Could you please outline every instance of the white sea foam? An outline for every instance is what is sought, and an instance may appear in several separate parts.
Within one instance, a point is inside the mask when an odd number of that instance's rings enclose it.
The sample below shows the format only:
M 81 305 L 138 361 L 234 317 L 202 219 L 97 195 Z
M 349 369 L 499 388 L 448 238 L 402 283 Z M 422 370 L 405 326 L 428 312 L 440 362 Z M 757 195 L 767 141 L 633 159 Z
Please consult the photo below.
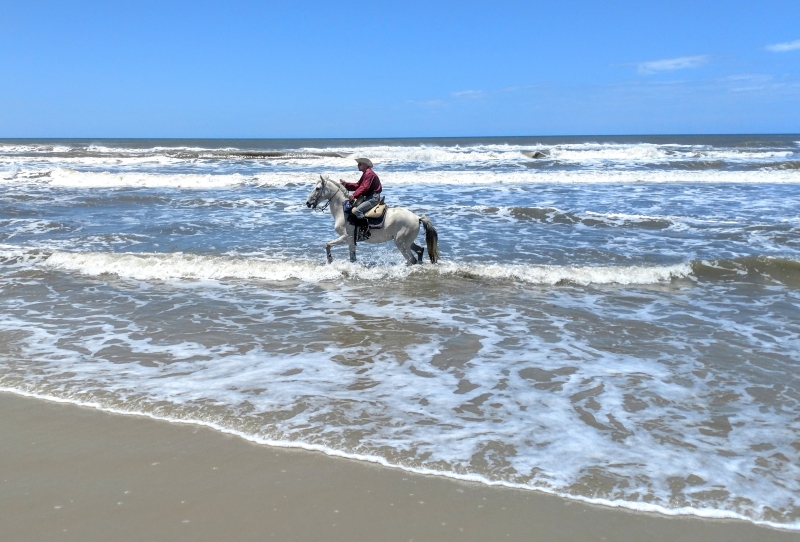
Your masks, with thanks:
M 551 149 L 551 158 L 563 161 L 581 162 L 594 161 L 637 162 L 660 162 L 668 159 L 670 155 L 661 147 L 657 145 L 641 143 L 634 145 L 618 145 L 610 144 L 600 145 L 584 144 L 559 146 Z
M 461 147 L 457 146 L 387 146 L 335 149 L 343 154 L 371 156 L 376 164 L 390 165 L 415 164 L 426 166 L 448 165 L 485 166 L 530 161 L 530 155 L 538 151 L 545 153 L 540 159 L 590 165 L 596 162 L 622 165 L 655 164 L 673 161 L 720 161 L 741 162 L 785 159 L 795 154 L 790 151 L 778 150 L 717 148 L 699 145 L 660 145 L 645 143 L 626 144 L 604 143 L 578 143 L 551 145 L 482 145 Z M 338 159 L 331 163 L 342 163 Z M 313 149 L 304 149 L 309 152 Z
M 196 189 L 225 187 L 239 185 L 247 181 L 247 177 L 237 174 L 222 175 L 180 174 L 119 173 L 105 172 L 87 172 L 61 168 L 53 171 L 49 178 L 49 184 L 55 186 L 83 188 L 113 187 L 184 188 Z
M 51 251 L 5 244 L 0 244 L 0 263 L 6 267 L 14 267 L 29 268 L 42 263 L 48 259 L 52 253 Z
M 600 164 L 607 166 L 627 167 L 671 162 L 716 161 L 735 163 L 774 161 L 789 159 L 797 154 L 789 150 L 769 148 L 735 148 L 694 145 L 638 143 L 583 143 L 538 144 L 526 145 L 511 144 L 449 145 L 393 145 L 316 148 L 272 149 L 282 156 L 263 156 L 256 158 L 259 163 L 340 169 L 352 166 L 352 156 L 368 155 L 380 167 L 392 166 L 424 170 L 430 168 L 518 166 L 531 160 L 531 155 L 537 151 L 544 153 L 540 160 L 590 166 Z M 97 145 L 86 147 L 55 145 L 0 145 L 0 157 L 34 153 L 37 160 L 52 160 L 53 164 L 72 164 L 75 168 L 83 164 L 119 163 L 144 164 L 148 161 L 164 164 L 206 158 L 220 159 L 229 154 L 248 152 L 271 152 L 267 150 L 225 148 L 209 148 L 188 146 L 172 147 L 126 148 Z M 91 156 L 81 156 L 84 152 Z
M 320 160 L 333 164 L 352 163 L 350 156 L 369 155 L 375 164 L 385 165 L 419 164 L 423 167 L 430 166 L 455 165 L 473 165 L 477 166 L 531 160 L 522 152 L 547 149 L 541 146 L 521 146 L 502 144 L 458 147 L 460 146 L 438 146 L 430 145 L 408 146 L 374 146 L 330 149 L 349 158 L 320 157 Z M 311 152 L 315 149 L 300 149 L 305 152 Z
M 619 213 L 599 213 L 590 211 L 586 211 L 586 215 L 598 219 L 608 219 L 614 222 L 618 221 L 629 222 L 669 221 L 681 220 L 681 217 L 671 216 L 650 215 Z
M 551 158 L 562 161 L 588 164 L 592 162 L 609 162 L 623 164 L 654 164 L 671 161 L 715 161 L 738 162 L 758 161 L 768 159 L 784 159 L 793 155 L 792 151 L 768 150 L 740 150 L 712 148 L 707 146 L 661 145 L 638 143 L 629 145 L 619 144 L 581 144 L 557 146 L 550 151 Z
M 570 283 L 583 285 L 596 284 L 652 284 L 676 278 L 688 277 L 691 273 L 691 266 L 687 263 L 665 266 L 572 266 L 505 264 L 459 264 L 444 262 L 437 269 L 439 273 L 487 279 L 518 281 L 531 284 L 551 285 Z
M 201 336 L 181 336 L 178 326 L 158 338 L 146 333 L 127 311 L 115 314 L 114 302 L 76 308 L 75 316 L 91 310 L 105 322 L 100 329 L 95 318 L 70 320 L 72 328 L 46 314 L 36 321 L 37 304 L 20 310 L 24 321 L 6 311 L 0 315 L 0 330 L 23 331 L 25 359 L 35 360 L 23 384 L 3 388 L 108 410 L 185 423 L 199 423 L 264 444 L 303 448 L 418 472 L 504 486 L 545 491 L 588 502 L 665 513 L 748 519 L 762 524 L 759 505 L 786 506 L 796 502 L 797 468 L 790 463 L 767 476 L 752 463 L 760 457 L 750 447 L 769 441 L 777 444 L 769 453 L 791 454 L 791 435 L 775 439 L 774 425 L 787 423 L 788 412 L 762 412 L 746 393 L 740 380 L 726 374 L 723 390 L 707 382 L 706 369 L 691 350 L 668 358 L 595 348 L 590 335 L 578 336 L 569 327 L 596 323 L 553 314 L 531 334 L 535 321 L 512 304 L 485 312 L 477 322 L 469 307 L 420 303 L 387 293 L 381 304 L 332 288 L 317 302 L 283 292 L 212 293 L 200 304 L 174 293 L 166 306 L 210 312 L 203 324 L 242 337 L 243 325 L 228 312 L 234 306 L 259 334 L 256 342 L 204 346 Z M 323 326 L 310 333 L 318 347 L 291 354 L 265 351 L 259 346 L 275 339 L 264 333 L 273 319 L 289 310 Z M 416 341 L 398 347 L 336 340 L 342 329 L 352 329 L 355 315 L 374 323 L 387 322 L 393 334 L 412 324 Z M 605 498 L 575 496 L 571 488 L 593 469 L 623 484 Z M 711 402 L 720 395 L 740 398 L 727 406 L 732 438 L 704 434 Z M 467 362 L 454 368 L 437 359 L 448 339 L 480 339 Z M 745 495 L 756 504 L 738 503 L 749 517 L 690 493 L 721 489 L 734 496 Z M 685 491 L 692 505 L 671 507 L 670 477 L 691 477 L 702 480 Z M 563 291 L 548 300 L 572 312 L 586 310 L 584 298 Z M 627 316 L 641 321 L 658 320 L 659 299 Z M 282 320 L 280 343 L 298 341 L 297 321 Z M 645 406 L 637 410 L 623 407 L 630 396 Z M 777 527 L 799 529 L 799 524 L 770 522 Z M 469 394 L 461 391 L 461 382 L 475 383 Z M 355 366 L 334 360 L 372 360 Z M 102 353 L 110 345 L 117 352 L 111 360 Z M 634 497 L 651 494 L 651 503 Z
M 13 180 L 18 176 L 19 168 L 15 166 L 11 166 L 4 170 L 0 170 L 0 180 L 9 181 Z
M 571 266 L 442 262 L 435 266 L 408 267 L 404 265 L 388 265 L 366 266 L 348 263 L 321 264 L 311 261 L 295 260 L 291 261 L 252 259 L 236 257 L 196 255 L 180 253 L 143 253 L 68 252 L 56 251 L 44 262 L 47 267 L 94 276 L 111 275 L 139 280 L 202 280 L 247 279 L 278 281 L 297 280 L 305 282 L 316 282 L 349 279 L 376 281 L 391 279 L 402 279 L 419 273 L 431 273 L 444 276 L 458 276 L 473 279 L 510 281 L 541 285 L 552 285 L 570 283 L 583 285 L 596 284 L 652 284 L 676 278 L 686 277 L 691 274 L 691 266 L 687 263 L 665 266 Z
M 72 147 L 64 145 L 32 144 L 30 145 L 18 144 L 0 144 L 0 154 L 18 154 L 39 153 L 43 154 L 48 153 L 63 153 L 71 151 Z
M 294 279 L 307 282 L 342 279 L 344 269 L 341 264 L 337 266 L 324 266 L 311 261 L 287 262 L 219 256 L 208 256 L 179 253 L 160 254 L 154 253 L 137 254 L 133 253 L 67 252 L 54 252 L 45 263 L 47 267 L 68 271 L 73 271 L 92 276 L 111 275 L 139 280 L 169 280 L 174 279 L 195 280 L 246 279 L 281 281 Z
M 386 186 L 399 185 L 499 185 L 535 184 L 540 183 L 564 184 L 649 183 L 734 183 L 753 184 L 762 183 L 791 184 L 800 183 L 800 170 L 761 170 L 744 172 L 716 170 L 706 171 L 647 171 L 601 170 L 550 171 L 516 170 L 512 171 L 417 171 L 381 173 L 381 180 Z M 313 172 L 286 172 L 260 173 L 248 176 L 237 173 L 229 174 L 185 174 L 130 172 L 108 172 L 80 171 L 67 168 L 58 168 L 51 171 L 20 171 L 16 169 L 2 176 L 3 183 L 42 185 L 77 188 L 115 188 L 134 187 L 190 189 L 208 189 L 234 187 L 246 184 L 267 187 L 278 187 L 293 184 L 307 184 L 310 188 L 326 171 Z M 352 181 L 358 180 L 356 175 L 334 173 L 333 178 L 343 177 Z
M 616 183 L 621 184 L 644 183 L 692 183 L 713 184 L 742 183 L 746 184 L 769 183 L 783 184 L 790 183 L 800 183 L 800 170 L 793 170 L 737 172 L 716 170 L 710 171 L 650 171 L 582 170 L 580 171 L 538 171 L 482 172 L 473 171 L 453 172 L 442 171 L 430 172 L 407 172 L 382 174 L 381 179 L 385 184 L 430 185 L 487 185 L 551 183 L 556 184 L 599 184 Z M 268 175 L 258 175 L 257 179 L 268 179 Z M 309 176 L 309 181 L 314 182 L 313 176 Z

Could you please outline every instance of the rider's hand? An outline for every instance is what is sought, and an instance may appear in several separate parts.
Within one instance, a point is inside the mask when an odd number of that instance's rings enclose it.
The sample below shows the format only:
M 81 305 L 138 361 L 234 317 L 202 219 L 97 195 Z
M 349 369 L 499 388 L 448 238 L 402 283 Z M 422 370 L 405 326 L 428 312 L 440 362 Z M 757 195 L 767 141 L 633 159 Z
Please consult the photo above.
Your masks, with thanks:
M 351 193 L 349 196 L 348 194 L 348 198 L 350 201 L 354 201 L 355 198 L 354 197 Z

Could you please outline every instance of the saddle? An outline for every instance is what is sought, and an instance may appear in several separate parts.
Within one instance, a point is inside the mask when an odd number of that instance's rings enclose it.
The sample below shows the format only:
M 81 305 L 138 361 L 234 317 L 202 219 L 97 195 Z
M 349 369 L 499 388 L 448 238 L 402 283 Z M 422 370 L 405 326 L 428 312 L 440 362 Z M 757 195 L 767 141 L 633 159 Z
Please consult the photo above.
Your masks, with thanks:
M 381 229 L 385 220 L 385 215 L 388 208 L 384 201 L 384 197 L 381 197 L 379 204 L 374 207 L 365 213 L 365 218 L 369 221 L 370 229 Z

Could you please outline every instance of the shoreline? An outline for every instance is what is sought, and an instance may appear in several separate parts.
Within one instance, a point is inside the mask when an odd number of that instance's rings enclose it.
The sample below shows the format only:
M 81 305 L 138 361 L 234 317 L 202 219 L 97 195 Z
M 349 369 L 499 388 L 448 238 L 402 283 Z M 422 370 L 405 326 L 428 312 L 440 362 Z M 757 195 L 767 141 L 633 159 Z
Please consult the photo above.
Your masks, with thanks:
M 238 438 L 252 445 L 285 450 L 300 450 L 311 453 L 320 453 L 335 459 L 351 461 L 404 472 L 412 475 L 439 478 L 503 489 L 526 492 L 532 492 L 573 502 L 610 509 L 618 509 L 635 513 L 651 514 L 669 517 L 691 517 L 703 519 L 739 521 L 780 531 L 800 533 L 800 527 L 794 528 L 781 524 L 765 521 L 757 521 L 734 512 L 712 509 L 679 508 L 671 509 L 646 503 L 629 503 L 576 495 L 564 495 L 545 487 L 532 487 L 510 482 L 489 480 L 478 475 L 465 475 L 449 472 L 403 466 L 392 463 L 379 456 L 368 456 L 344 452 L 324 446 L 290 441 L 278 441 L 256 437 L 209 422 L 164 417 L 143 412 L 134 412 L 105 407 L 96 403 L 81 403 L 56 397 L 39 395 L 8 388 L 0 387 L 0 397 L 4 394 L 14 395 L 35 400 L 67 405 L 74 407 L 93 410 L 113 416 L 124 416 L 146 419 L 161 423 L 200 427 L 226 436 Z
M 400 467 L 384 468 L 374 463 L 289 447 L 264 446 L 234 434 L 191 422 L 161 420 L 143 413 L 115 413 L 54 398 L 49 400 L 14 390 L 0 390 L 3 471 L 0 507 L 9 518 L 0 523 L 0 534 L 4 539 L 123 540 L 152 539 L 168 535 L 171 540 L 211 540 L 234 536 L 237 540 L 262 539 L 271 535 L 294 539 L 357 540 L 485 540 L 498 538 L 528 540 L 536 533 L 536 540 L 691 540 L 798 540 L 799 533 L 783 528 L 756 524 L 749 520 L 704 518 L 693 515 L 668 515 L 589 503 L 529 489 L 516 489 L 439 475 L 413 473 Z

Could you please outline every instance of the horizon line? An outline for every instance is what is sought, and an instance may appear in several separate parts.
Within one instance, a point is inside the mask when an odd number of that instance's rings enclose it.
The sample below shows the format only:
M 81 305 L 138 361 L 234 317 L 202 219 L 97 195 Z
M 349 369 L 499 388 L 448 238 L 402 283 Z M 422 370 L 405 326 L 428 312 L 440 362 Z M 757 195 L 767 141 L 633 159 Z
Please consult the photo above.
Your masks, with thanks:
M 604 134 L 522 135 L 476 135 L 464 136 L 460 135 L 442 136 L 384 136 L 364 137 L 330 136 L 317 137 L 313 136 L 293 137 L 256 137 L 192 136 L 188 137 L 172 136 L 138 136 L 134 137 L 116 136 L 48 136 L 8 137 L 0 136 L 0 141 L 39 140 L 82 140 L 86 141 L 97 140 L 225 140 L 238 141 L 261 140 L 395 140 L 446 139 L 475 139 L 530 138 L 625 137 L 699 137 L 768 136 L 800 136 L 800 132 L 753 132 L 679 133 L 618 133 Z

